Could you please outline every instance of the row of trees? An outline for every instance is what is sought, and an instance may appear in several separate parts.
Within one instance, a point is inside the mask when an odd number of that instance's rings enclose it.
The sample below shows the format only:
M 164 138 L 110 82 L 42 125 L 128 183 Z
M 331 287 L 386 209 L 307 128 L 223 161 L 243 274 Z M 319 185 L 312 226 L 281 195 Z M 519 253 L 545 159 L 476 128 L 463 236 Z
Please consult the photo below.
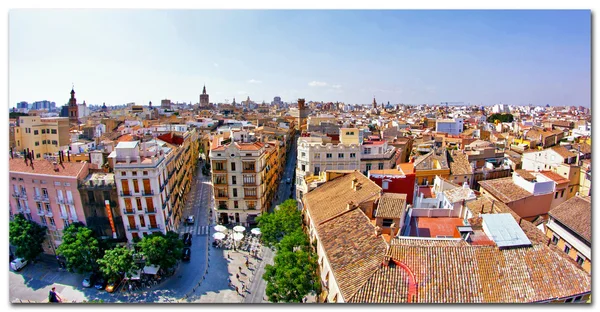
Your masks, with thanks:
M 487 120 L 488 122 L 492 123 L 498 120 L 501 122 L 513 122 L 514 118 L 512 114 L 509 113 L 505 114 L 495 113 L 488 117 Z
M 297 201 L 290 199 L 282 203 L 274 213 L 264 214 L 256 218 L 262 233 L 262 241 L 264 245 L 276 248 L 276 255 L 274 259 L 274 265 L 266 265 L 263 279 L 267 282 L 266 293 L 270 302 L 301 302 L 306 295 L 320 292 L 320 284 L 317 272 L 317 256 L 310 245 L 309 238 L 302 230 L 302 217 L 297 208 Z
M 145 257 L 145 264 L 157 265 L 166 270 L 172 269 L 180 258 L 183 246 L 178 234 L 170 231 L 165 234 L 157 232 L 145 237 L 137 242 L 134 250 L 121 246 L 116 246 L 95 236 L 93 231 L 80 223 L 74 223 L 63 230 L 62 244 L 56 250 L 57 254 L 64 257 L 67 269 L 73 272 L 81 273 L 85 272 L 100 271 L 109 280 L 116 279 L 125 275 L 131 277 L 133 273 L 140 269 L 137 265 L 135 259 L 136 253 Z M 42 245 L 46 235 L 46 228 L 26 219 L 23 215 L 19 213 L 10 223 L 9 239 L 11 244 L 16 247 L 15 253 L 17 257 L 22 257 L 28 260 L 35 260 L 43 250 Z

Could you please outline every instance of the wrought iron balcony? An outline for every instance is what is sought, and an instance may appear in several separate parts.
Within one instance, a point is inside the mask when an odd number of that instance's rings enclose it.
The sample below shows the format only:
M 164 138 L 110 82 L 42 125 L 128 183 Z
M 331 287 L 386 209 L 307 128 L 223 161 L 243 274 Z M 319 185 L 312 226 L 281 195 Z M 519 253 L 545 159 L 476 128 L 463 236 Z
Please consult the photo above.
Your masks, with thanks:
M 153 214 L 157 213 L 156 209 L 154 209 L 150 210 L 146 208 L 145 211 L 147 214 Z
M 131 227 L 133 226 L 127 226 L 127 230 L 130 231 L 137 231 L 140 229 L 138 228 L 140 227 L 136 226 Z
M 37 215 L 40 216 L 44 216 L 45 214 L 45 210 L 37 210 Z
M 123 208 L 123 213 L 126 215 L 132 215 L 136 214 L 135 210 L 131 209 L 132 210 L 124 209 Z
M 125 192 L 121 191 L 120 194 L 122 197 L 128 197 L 133 196 L 132 192 Z
M 153 190 L 145 191 L 146 190 L 142 191 L 142 196 L 153 196 L 154 194 Z
M 161 229 L 160 225 L 149 225 L 148 228 L 150 230 L 161 230 Z
M 51 211 L 46 211 L 45 215 L 48 217 L 53 217 L 53 212 Z

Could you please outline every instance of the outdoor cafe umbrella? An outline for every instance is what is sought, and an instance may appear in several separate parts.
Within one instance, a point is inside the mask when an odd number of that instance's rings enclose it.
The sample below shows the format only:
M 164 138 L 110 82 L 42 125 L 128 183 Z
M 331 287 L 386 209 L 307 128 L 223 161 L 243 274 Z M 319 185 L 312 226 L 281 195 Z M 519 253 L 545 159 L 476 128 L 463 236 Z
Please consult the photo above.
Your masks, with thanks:
M 227 236 L 223 233 L 219 232 L 213 234 L 213 238 L 217 240 L 221 240 L 225 238 Z
M 261 233 L 261 232 L 260 228 L 253 228 L 252 230 L 251 228 L 251 233 L 256 235 L 260 235 Z
M 221 225 L 217 225 L 214 227 L 215 231 L 219 232 L 223 232 L 227 230 L 227 228 L 225 226 Z
M 236 226 L 232 229 L 236 232 L 243 232 L 245 231 L 245 227 L 243 226 Z
M 233 238 L 235 241 L 239 241 L 243 239 L 244 235 L 241 233 L 235 233 L 233 234 Z

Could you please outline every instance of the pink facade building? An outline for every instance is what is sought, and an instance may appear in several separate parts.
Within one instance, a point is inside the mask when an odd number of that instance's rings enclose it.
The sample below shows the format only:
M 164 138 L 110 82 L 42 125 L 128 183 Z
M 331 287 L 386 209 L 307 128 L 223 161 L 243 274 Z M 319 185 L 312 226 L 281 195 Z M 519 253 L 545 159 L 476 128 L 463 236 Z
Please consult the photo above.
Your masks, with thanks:
M 84 180 L 90 171 L 88 162 L 72 163 L 55 163 L 45 160 L 36 160 L 32 162 L 22 158 L 9 159 L 9 176 L 10 212 L 11 216 L 21 213 L 28 219 L 32 220 L 39 224 L 47 227 L 47 240 L 44 244 L 44 253 L 55 254 L 56 247 L 60 245 L 62 240 L 62 230 L 73 222 L 87 223 L 78 189 L 78 182 Z

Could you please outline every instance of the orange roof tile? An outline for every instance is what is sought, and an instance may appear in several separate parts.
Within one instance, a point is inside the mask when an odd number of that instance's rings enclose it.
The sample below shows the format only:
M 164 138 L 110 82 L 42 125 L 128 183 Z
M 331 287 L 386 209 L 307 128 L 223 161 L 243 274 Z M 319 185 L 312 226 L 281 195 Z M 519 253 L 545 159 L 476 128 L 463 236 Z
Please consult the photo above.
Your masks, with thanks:
M 79 173 L 83 170 L 87 163 L 85 162 L 63 162 L 62 164 L 58 163 L 58 171 L 54 171 L 54 165 L 50 161 L 46 160 L 33 160 L 33 169 L 30 165 L 26 165 L 23 158 L 15 158 L 9 160 L 9 172 L 14 173 L 45 174 L 44 175 L 61 176 L 77 177 Z

